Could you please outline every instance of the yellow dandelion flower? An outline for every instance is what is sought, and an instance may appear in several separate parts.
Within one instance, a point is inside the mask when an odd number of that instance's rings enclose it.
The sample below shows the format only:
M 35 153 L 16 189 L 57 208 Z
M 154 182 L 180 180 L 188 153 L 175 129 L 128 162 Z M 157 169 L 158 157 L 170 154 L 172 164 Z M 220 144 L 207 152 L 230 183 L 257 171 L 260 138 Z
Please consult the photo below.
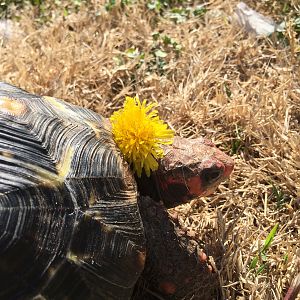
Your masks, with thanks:
M 173 140 L 174 134 L 163 121 L 159 119 L 157 110 L 153 109 L 157 106 L 155 103 L 147 104 L 146 99 L 141 103 L 138 97 L 132 98 L 127 96 L 123 108 L 113 113 L 113 114 L 110 118 L 114 140 L 124 156 L 127 162 L 133 166 L 133 170 L 140 177 L 144 168 L 146 176 L 150 177 L 150 172 L 156 170 L 158 167 L 157 159 L 162 158 L 164 154 L 161 145 L 166 144 L 172 144 Z

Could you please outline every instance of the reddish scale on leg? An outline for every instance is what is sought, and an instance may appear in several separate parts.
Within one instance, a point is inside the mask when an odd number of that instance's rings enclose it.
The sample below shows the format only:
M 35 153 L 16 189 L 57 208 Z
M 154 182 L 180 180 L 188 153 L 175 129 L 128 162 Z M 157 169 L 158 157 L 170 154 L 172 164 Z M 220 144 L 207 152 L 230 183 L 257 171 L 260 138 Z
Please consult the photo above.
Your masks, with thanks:
M 173 282 L 169 281 L 164 281 L 159 285 L 159 289 L 163 294 L 167 295 L 171 295 L 175 293 L 176 291 L 176 286 Z

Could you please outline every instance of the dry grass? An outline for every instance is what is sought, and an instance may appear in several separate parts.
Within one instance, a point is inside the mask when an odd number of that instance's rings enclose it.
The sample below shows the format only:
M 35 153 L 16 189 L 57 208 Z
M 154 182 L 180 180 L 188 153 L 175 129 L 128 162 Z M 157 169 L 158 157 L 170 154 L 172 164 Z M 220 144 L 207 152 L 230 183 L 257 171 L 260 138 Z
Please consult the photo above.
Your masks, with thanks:
M 28 9 L 21 13 L 19 24 L 21 33 L 3 43 L 0 49 L 0 69 L 1 79 L 19 86 L 33 93 L 52 95 L 92 109 L 107 116 L 122 104 L 125 95 L 139 94 L 141 98 L 156 99 L 160 105 L 160 113 L 173 127 L 179 135 L 192 137 L 204 135 L 210 138 L 221 148 L 234 156 L 236 166 L 229 183 L 222 185 L 214 196 L 195 201 L 189 205 L 177 208 L 180 213 L 182 224 L 205 240 L 217 241 L 225 251 L 223 258 L 216 261 L 216 269 L 219 274 L 224 299 L 281 299 L 295 275 L 299 272 L 300 235 L 300 111 L 299 60 L 294 42 L 283 48 L 273 40 L 250 37 L 228 21 L 227 16 L 232 14 L 236 1 L 213 1 L 207 6 L 208 11 L 203 18 L 191 18 L 179 24 L 160 16 L 145 8 L 145 1 L 122 8 L 117 5 L 109 13 L 103 8 L 104 1 L 93 0 L 88 7 L 82 6 L 78 13 L 72 13 L 64 18 L 59 10 L 50 14 L 49 20 L 41 25 L 33 21 L 33 11 Z M 257 254 L 268 234 L 277 222 L 280 228 L 267 252 L 266 269 L 259 274 L 249 268 L 250 262 Z M 163 40 L 165 34 L 183 47 L 177 52 L 174 44 L 164 45 Z M 168 55 L 163 58 L 155 57 L 154 53 L 160 46 Z M 131 57 L 130 47 L 136 49 L 136 57 Z M 157 41 L 153 36 L 154 32 L 161 33 Z

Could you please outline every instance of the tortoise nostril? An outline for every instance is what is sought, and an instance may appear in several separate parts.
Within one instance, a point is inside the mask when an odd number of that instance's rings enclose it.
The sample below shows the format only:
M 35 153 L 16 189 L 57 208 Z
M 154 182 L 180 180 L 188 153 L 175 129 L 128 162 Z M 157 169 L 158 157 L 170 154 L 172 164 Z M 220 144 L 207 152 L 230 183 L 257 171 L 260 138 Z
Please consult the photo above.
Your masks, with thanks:
M 223 171 L 222 168 L 220 168 L 216 166 L 210 168 L 202 170 L 201 178 L 203 183 L 208 185 L 213 183 L 219 179 L 222 174 Z

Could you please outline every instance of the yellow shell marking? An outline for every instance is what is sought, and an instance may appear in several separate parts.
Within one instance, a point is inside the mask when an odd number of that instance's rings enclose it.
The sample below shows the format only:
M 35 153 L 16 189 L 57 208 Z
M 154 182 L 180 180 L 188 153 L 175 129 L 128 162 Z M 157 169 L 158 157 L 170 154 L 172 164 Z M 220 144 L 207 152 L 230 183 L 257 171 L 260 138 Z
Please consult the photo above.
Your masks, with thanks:
M 57 100 L 56 98 L 47 96 L 43 96 L 43 97 L 46 101 L 50 103 L 50 105 L 62 112 L 63 112 L 76 119 L 78 119 L 79 118 L 77 114 L 62 103 Z M 100 138 L 101 130 L 101 129 L 96 122 L 91 121 L 82 119 L 80 117 L 80 120 L 84 122 L 88 127 L 92 129 L 92 130 L 95 134 L 96 138 Z M 104 120 L 102 125 L 104 129 L 110 131 L 111 129 L 109 121 L 105 120 Z
M 74 254 L 70 251 L 69 251 L 66 256 L 66 258 L 70 261 L 74 262 L 75 264 L 79 264 L 80 262 L 80 261 L 77 255 Z
M 63 101 L 61 102 L 57 99 L 53 97 L 47 96 L 43 96 L 43 99 L 50 103 L 51 106 L 62 112 L 67 114 L 68 116 L 78 118 L 77 114 L 66 106 L 63 102 Z
M 58 185 L 62 183 L 64 181 L 70 170 L 73 154 L 74 150 L 70 147 L 66 152 L 65 156 L 62 158 L 62 162 L 57 165 L 57 169 L 58 175 L 55 174 L 40 167 L 31 165 L 29 168 L 30 168 L 39 176 L 43 178 L 43 184 L 51 186 L 52 185 Z
M 34 300 L 47 300 L 43 295 L 39 294 L 35 296 L 31 299 Z
M 15 99 L 3 96 L 1 96 L 0 99 L 0 112 L 11 115 L 15 116 L 19 116 L 25 113 L 26 111 L 26 106 L 19 101 L 15 100 Z
M 97 200 L 94 190 L 92 190 L 90 194 L 90 195 L 88 203 L 89 201 L 89 205 L 90 205 L 92 206 L 96 204 Z
M 0 156 L 1 156 L 9 158 L 13 158 L 14 156 L 11 152 L 5 151 L 0 151 Z
M 95 134 L 96 138 L 100 138 L 100 132 L 101 132 L 100 130 L 95 123 L 88 121 L 84 121 L 86 125 L 87 125 L 92 129 Z
M 58 101 L 53 97 L 45 96 L 42 97 L 47 101 L 54 107 L 61 111 L 68 112 L 69 112 L 69 111 L 64 104 L 63 104 Z
M 60 178 L 62 177 L 56 175 L 56 174 L 46 170 L 40 167 L 32 165 L 27 165 L 29 169 L 33 170 L 36 174 L 36 175 L 40 176 L 43 182 L 43 185 L 49 186 L 53 186 L 60 185 L 64 180 L 64 178 Z
M 66 177 L 70 170 L 71 166 L 72 159 L 73 157 L 74 149 L 70 147 L 66 150 L 65 156 L 62 158 L 62 162 L 59 162 L 61 163 L 57 165 L 58 175 L 59 177 L 63 179 Z

